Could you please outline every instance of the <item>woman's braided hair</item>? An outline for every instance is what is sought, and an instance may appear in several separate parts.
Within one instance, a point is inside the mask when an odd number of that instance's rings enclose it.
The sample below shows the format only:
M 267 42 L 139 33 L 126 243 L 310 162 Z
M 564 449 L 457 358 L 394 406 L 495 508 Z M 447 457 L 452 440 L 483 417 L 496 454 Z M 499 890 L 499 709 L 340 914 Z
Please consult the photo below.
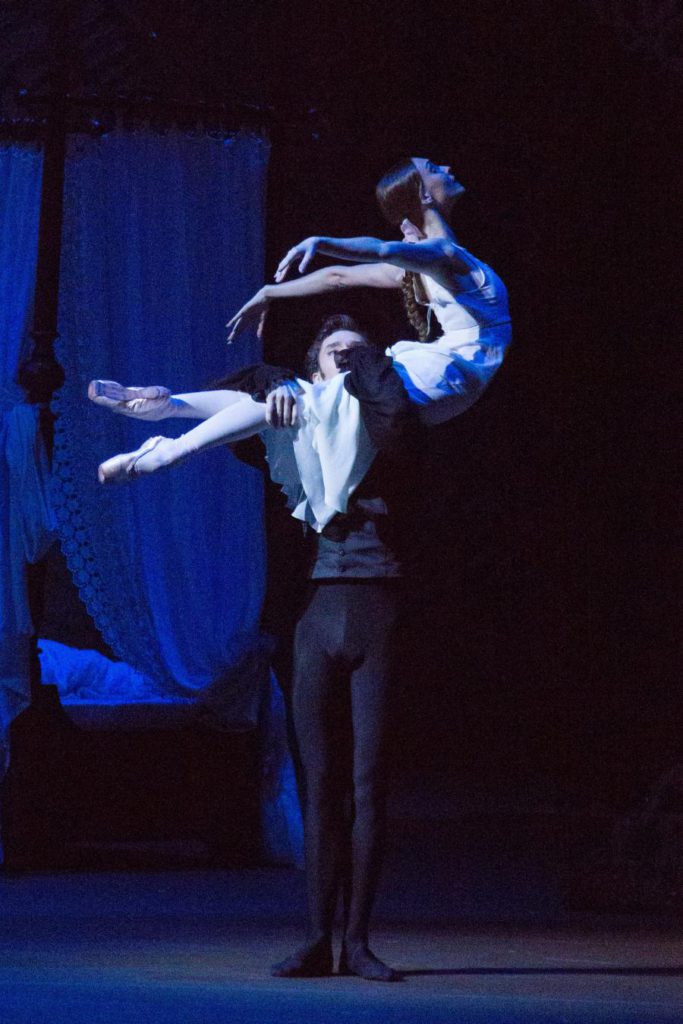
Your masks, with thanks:
M 422 181 L 416 167 L 410 159 L 404 159 L 392 167 L 380 180 L 376 187 L 376 194 L 381 211 L 390 224 L 398 227 L 406 217 L 418 226 L 422 223 L 423 216 L 421 198 Z M 402 285 L 404 307 L 409 321 L 415 329 L 421 341 L 426 341 L 429 335 L 429 323 L 423 307 L 419 304 L 418 297 L 426 299 L 417 274 L 406 270 Z
M 422 290 L 418 275 L 413 272 L 406 271 L 401 286 L 404 306 L 408 320 L 417 332 L 420 341 L 427 341 L 429 334 L 429 322 L 423 306 L 418 303 L 416 296 L 416 290 Z

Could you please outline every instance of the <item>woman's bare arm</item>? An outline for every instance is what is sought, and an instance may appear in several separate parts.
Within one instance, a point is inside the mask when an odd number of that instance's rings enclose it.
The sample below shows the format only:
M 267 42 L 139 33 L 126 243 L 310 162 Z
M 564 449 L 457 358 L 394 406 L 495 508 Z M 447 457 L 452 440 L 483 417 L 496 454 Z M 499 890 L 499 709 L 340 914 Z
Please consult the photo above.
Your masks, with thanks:
M 302 274 L 316 254 L 328 255 L 358 263 L 379 263 L 388 264 L 401 270 L 426 274 L 447 285 L 452 283 L 453 274 L 467 274 L 472 268 L 462 254 L 461 248 L 450 238 L 434 238 L 411 242 L 385 241 L 371 237 L 359 237 L 340 239 L 318 236 L 312 236 L 290 249 L 278 267 L 277 275 L 284 275 L 293 263 L 300 259 L 299 270 Z
M 283 281 L 288 268 L 275 276 L 278 283 L 265 285 L 234 315 L 226 325 L 229 331 L 228 341 L 232 341 L 237 334 L 249 326 L 255 326 L 260 337 L 269 302 L 275 299 L 306 297 L 346 288 L 359 287 L 394 288 L 400 287 L 404 271 L 388 263 L 368 263 L 355 266 L 331 266 L 290 281 Z
M 373 260 L 369 260 L 355 266 L 333 266 L 324 268 L 302 278 L 282 283 L 288 267 L 281 273 L 279 269 L 275 276 L 277 284 L 264 286 L 269 298 L 283 298 L 314 294 L 339 288 L 360 287 L 399 288 L 404 274 L 390 263 Z

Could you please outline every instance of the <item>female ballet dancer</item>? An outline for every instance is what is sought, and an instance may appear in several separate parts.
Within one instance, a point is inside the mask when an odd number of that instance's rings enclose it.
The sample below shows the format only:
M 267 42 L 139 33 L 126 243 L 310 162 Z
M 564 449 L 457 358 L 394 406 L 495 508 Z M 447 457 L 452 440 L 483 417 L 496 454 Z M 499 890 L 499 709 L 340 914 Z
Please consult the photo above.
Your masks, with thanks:
M 293 247 L 278 266 L 275 285 L 266 285 L 230 319 L 231 339 L 246 326 L 261 326 L 270 301 L 357 286 L 403 289 L 409 318 L 419 331 L 420 341 L 400 341 L 387 350 L 410 398 L 427 424 L 442 422 L 464 411 L 479 397 L 499 367 L 512 336 L 506 290 L 498 275 L 459 245 L 447 219 L 464 190 L 445 167 L 416 156 L 398 164 L 379 181 L 376 194 L 386 219 L 403 230 L 404 241 L 387 241 L 366 237 L 339 239 L 314 236 Z M 298 426 L 294 431 L 269 430 L 265 405 L 238 391 L 218 390 L 174 397 L 156 388 L 131 392 L 109 382 L 93 382 L 103 403 L 121 402 L 120 411 L 152 418 L 176 415 L 205 419 L 178 439 L 151 437 L 134 452 L 118 455 L 99 465 L 100 482 L 128 479 L 157 471 L 204 449 L 262 433 L 273 479 L 281 483 L 296 516 L 309 522 L 319 533 L 335 514 L 346 511 L 348 500 L 372 463 L 375 451 L 365 431 L 357 400 L 345 389 L 343 373 L 325 381 L 295 381 Z M 347 260 L 357 266 L 332 266 L 303 276 L 313 256 L 319 253 Z M 426 342 L 432 312 L 444 332 L 435 342 Z M 298 260 L 301 275 L 298 280 L 283 280 Z

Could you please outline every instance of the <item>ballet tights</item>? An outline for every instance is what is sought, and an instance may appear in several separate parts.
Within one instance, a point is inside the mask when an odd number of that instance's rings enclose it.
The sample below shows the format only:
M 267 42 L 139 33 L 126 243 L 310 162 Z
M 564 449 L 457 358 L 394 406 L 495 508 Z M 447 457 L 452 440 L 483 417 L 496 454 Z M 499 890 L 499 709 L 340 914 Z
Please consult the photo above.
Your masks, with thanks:
M 202 418 L 202 422 L 176 439 L 164 438 L 154 447 L 140 456 L 135 463 L 135 475 L 145 475 L 179 461 L 190 455 L 224 443 L 236 442 L 258 433 L 266 427 L 266 405 L 255 401 L 248 395 L 240 392 L 214 391 L 174 396 L 169 416 Z
M 305 848 L 309 917 L 309 943 L 329 943 L 340 884 L 344 891 L 345 941 L 350 948 L 368 944 L 368 926 L 382 855 L 387 777 L 386 748 L 390 693 L 390 658 L 399 597 L 396 588 L 384 581 L 368 580 L 353 582 L 330 580 L 315 585 L 307 608 L 297 626 L 294 657 L 293 719 L 303 767 L 305 788 Z

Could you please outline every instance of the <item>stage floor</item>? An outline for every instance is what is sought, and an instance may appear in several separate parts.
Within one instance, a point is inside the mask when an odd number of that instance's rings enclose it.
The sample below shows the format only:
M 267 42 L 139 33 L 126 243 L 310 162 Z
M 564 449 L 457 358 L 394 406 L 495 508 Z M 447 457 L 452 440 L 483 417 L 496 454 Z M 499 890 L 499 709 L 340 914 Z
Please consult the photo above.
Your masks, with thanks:
M 560 906 L 552 878 L 531 863 L 502 858 L 494 866 L 476 858 L 443 857 L 441 873 L 397 851 L 390 857 L 377 910 L 374 946 L 378 954 L 407 973 L 403 983 L 383 986 L 352 978 L 281 980 L 269 978 L 268 965 L 291 951 L 300 942 L 304 879 L 300 871 L 276 868 L 76 871 L 0 876 L 0 1021 L 4 1024 L 211 1024 L 305 1024 L 336 1022 L 507 1024 L 615 1024 L 683 1021 L 683 943 L 674 922 L 622 915 L 618 918 L 566 911 Z

